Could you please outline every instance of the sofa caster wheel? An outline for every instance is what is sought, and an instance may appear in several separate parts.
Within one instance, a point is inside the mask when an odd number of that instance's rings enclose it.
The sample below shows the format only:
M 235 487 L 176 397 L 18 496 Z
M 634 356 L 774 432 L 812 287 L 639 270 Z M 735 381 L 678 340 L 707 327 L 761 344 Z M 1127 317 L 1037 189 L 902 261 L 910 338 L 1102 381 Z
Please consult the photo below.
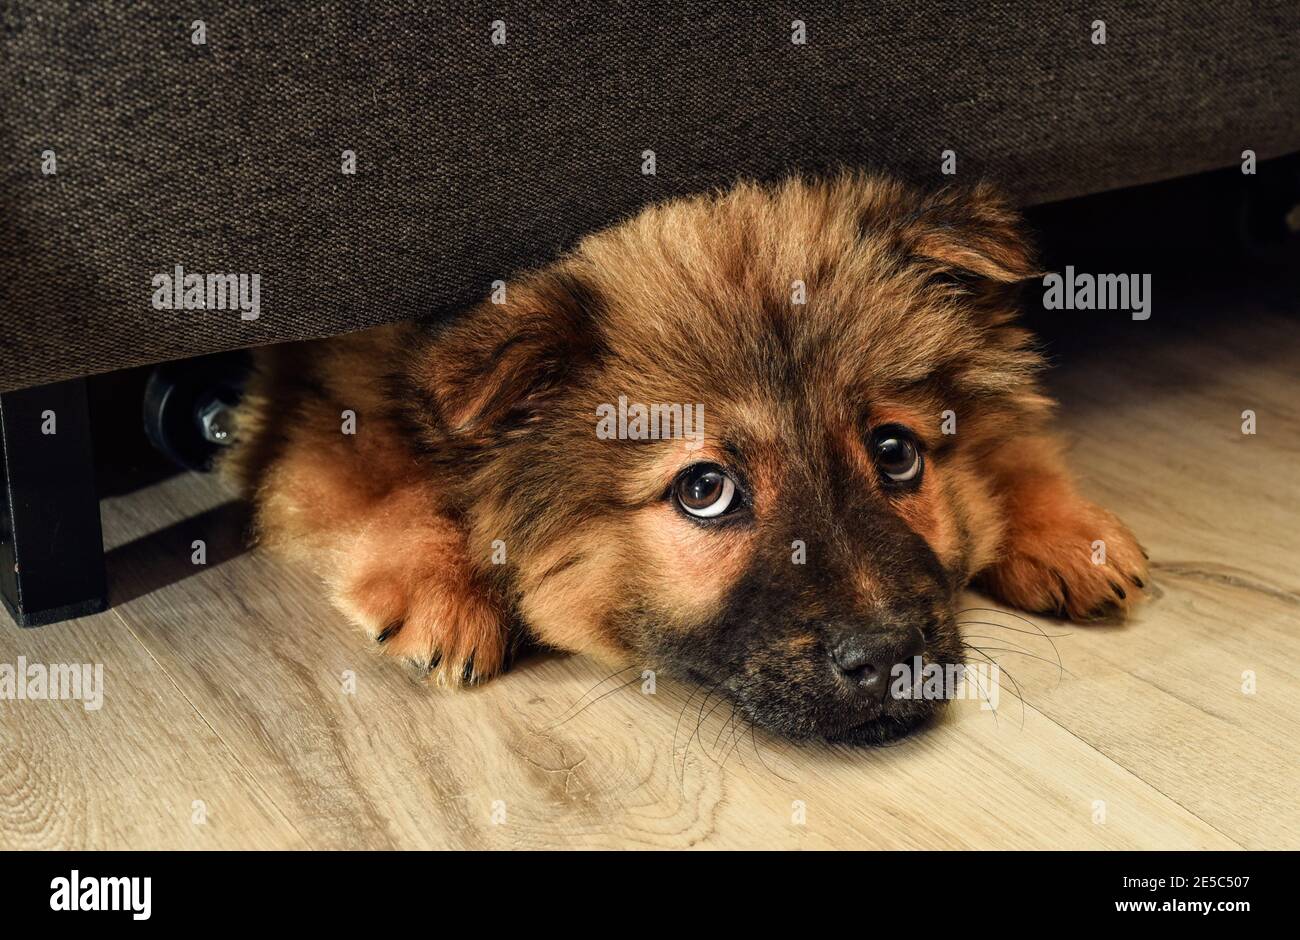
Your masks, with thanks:
M 153 446 L 175 464 L 185 469 L 203 472 L 209 470 L 218 451 L 234 442 L 233 410 L 239 401 L 248 361 L 245 354 L 223 354 L 161 365 L 152 371 L 146 384 L 143 402 L 143 422 L 146 435 Z

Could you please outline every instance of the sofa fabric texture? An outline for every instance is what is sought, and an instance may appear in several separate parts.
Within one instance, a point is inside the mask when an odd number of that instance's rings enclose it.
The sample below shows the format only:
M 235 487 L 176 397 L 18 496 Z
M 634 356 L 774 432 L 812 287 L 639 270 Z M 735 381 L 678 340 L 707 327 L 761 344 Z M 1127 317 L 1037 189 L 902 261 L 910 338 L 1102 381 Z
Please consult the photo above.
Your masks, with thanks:
M 164 0 L 88 4 L 18 0 L 0 8 L 0 390 L 225 349 L 345 332 L 397 319 L 449 314 L 528 266 L 543 264 L 584 235 L 655 201 L 755 177 L 873 166 L 933 185 L 991 177 L 1027 205 L 1239 163 L 1244 149 L 1265 158 L 1300 149 L 1300 5 L 1293 0 L 1200 3 L 898 2 L 806 7 L 804 43 L 797 42 L 798 4 L 702 4 L 244 3 L 211 0 L 193 8 Z M 179 265 L 188 273 L 258 275 L 260 297 L 255 320 L 228 309 L 158 309 L 154 279 Z M 940 173 L 945 149 L 956 153 L 956 177 Z M 344 173 L 344 150 L 355 153 L 355 174 Z M 1105 44 L 1095 42 L 1095 20 L 1105 21 Z

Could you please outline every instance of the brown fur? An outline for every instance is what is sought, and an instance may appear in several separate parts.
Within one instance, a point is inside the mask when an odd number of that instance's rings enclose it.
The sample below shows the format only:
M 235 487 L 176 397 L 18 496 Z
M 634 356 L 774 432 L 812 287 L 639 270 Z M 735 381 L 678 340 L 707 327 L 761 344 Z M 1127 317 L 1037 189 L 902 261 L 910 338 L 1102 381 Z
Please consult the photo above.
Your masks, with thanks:
M 1034 379 L 1042 363 L 1014 319 L 1013 287 L 1036 271 L 1014 213 L 987 187 L 927 195 L 890 180 L 848 175 L 827 183 L 743 184 L 728 192 L 661 205 L 587 240 L 554 266 L 508 284 L 506 304 L 485 303 L 446 326 L 402 324 L 326 341 L 264 350 L 242 410 L 239 444 L 224 465 L 257 502 L 258 532 L 266 542 L 316 565 L 338 606 L 392 652 L 453 683 L 498 673 L 519 636 L 619 663 L 654 658 L 687 664 L 692 644 L 712 647 L 711 661 L 734 673 L 738 700 L 762 690 L 808 718 L 787 721 L 751 706 L 762 720 L 796 734 L 832 728 L 835 718 L 806 698 L 827 647 L 820 626 L 850 610 L 865 623 L 915 616 L 932 624 L 936 658 L 955 656 L 952 598 L 975 577 L 1011 605 L 1082 618 L 1129 609 L 1146 574 L 1142 553 L 1122 523 L 1078 496 L 1046 427 L 1050 405 Z M 747 524 L 705 527 L 685 518 L 664 495 L 681 468 L 703 459 L 742 471 L 753 499 Z M 594 431 L 598 404 L 630 401 L 705 404 L 705 445 L 693 451 L 681 441 L 600 441 Z M 925 453 L 924 478 L 912 492 L 886 492 L 867 446 L 867 432 L 887 423 L 911 428 Z M 761 590 L 789 604 L 790 633 L 731 648 L 741 592 Z M 810 569 L 781 568 L 791 538 L 807 543 Z M 939 433 L 944 410 L 957 413 L 957 434 Z M 357 415 L 357 434 L 340 433 L 345 408 Z M 1097 538 L 1108 546 L 1106 566 L 1090 560 Z M 807 303 L 791 303 L 795 280 L 806 282 Z M 493 564 L 494 543 L 505 546 L 506 564 Z

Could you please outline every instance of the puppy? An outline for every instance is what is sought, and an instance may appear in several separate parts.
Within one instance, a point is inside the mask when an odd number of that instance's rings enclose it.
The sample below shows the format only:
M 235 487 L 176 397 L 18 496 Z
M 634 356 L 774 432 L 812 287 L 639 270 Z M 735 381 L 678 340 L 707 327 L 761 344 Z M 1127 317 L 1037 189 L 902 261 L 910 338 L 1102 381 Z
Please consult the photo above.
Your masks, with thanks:
M 755 185 L 660 205 L 581 242 L 572 253 L 451 322 L 393 325 L 335 339 L 263 349 L 238 417 L 239 439 L 224 468 L 254 500 L 260 539 L 315 566 L 336 605 L 390 653 L 453 685 L 498 674 L 524 640 L 716 685 L 748 720 L 784 735 L 866 742 L 888 741 L 924 721 L 939 703 L 887 694 L 895 664 L 961 662 L 955 602 L 972 580 L 1014 607 L 1082 619 L 1125 614 L 1144 588 L 1145 554 L 1119 519 L 1078 495 L 1047 427 L 1051 405 L 1035 379 L 1043 363 L 1015 319 L 1014 287 L 1036 271 L 1016 213 L 987 186 L 927 194 L 890 179 L 848 174 L 832 181 Z

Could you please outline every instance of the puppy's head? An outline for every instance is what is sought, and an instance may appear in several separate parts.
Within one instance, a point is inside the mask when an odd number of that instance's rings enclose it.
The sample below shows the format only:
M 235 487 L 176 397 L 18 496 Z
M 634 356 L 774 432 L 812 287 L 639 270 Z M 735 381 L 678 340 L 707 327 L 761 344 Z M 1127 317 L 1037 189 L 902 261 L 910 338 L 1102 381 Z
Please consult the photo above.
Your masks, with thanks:
M 891 181 L 847 176 L 831 183 L 790 182 L 773 190 L 746 184 L 724 194 L 663 205 L 585 241 L 562 263 L 506 288 L 506 296 L 437 331 L 414 365 L 428 450 L 457 478 L 474 556 L 484 562 L 533 634 L 548 644 L 646 664 L 714 686 L 752 721 L 789 735 L 876 741 L 896 736 L 928 717 L 936 703 L 891 695 L 896 664 L 960 661 L 953 600 L 971 575 L 989 562 L 1002 533 L 991 486 L 981 473 L 982 458 L 1035 427 L 1048 406 L 1033 381 L 1039 361 L 1012 320 L 1011 286 L 1034 271 L 1014 213 L 986 188 L 926 195 Z

